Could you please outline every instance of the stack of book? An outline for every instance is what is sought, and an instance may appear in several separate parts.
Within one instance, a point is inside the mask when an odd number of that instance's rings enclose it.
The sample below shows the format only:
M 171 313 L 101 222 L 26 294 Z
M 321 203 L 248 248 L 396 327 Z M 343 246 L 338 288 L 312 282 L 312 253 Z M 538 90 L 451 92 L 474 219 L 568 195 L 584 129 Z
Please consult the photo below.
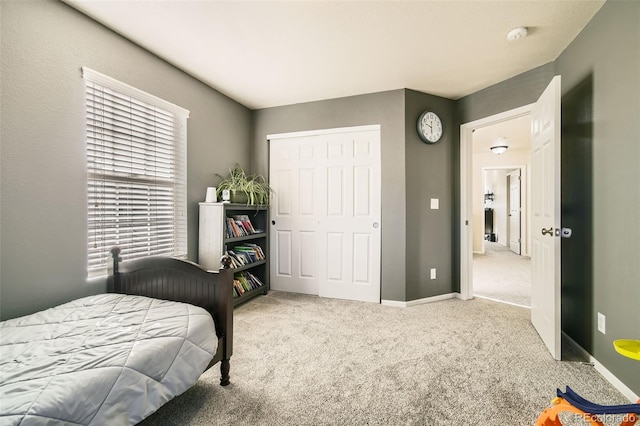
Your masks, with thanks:
M 253 289 L 259 288 L 264 285 L 256 276 L 247 271 L 243 271 L 235 274 L 234 277 L 234 283 L 233 293 L 235 298 L 240 297 L 244 293 Z
M 235 216 L 227 218 L 227 222 L 226 231 L 227 238 L 231 238 L 240 237 L 253 234 L 258 233 L 252 224 L 248 216 L 249 215 L 235 215 Z

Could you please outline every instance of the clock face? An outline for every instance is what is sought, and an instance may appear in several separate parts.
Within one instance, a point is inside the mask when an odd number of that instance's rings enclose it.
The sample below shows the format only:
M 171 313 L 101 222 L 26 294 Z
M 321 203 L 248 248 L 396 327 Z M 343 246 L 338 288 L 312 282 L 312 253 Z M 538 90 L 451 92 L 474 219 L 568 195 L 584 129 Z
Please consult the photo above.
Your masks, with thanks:
M 438 115 L 430 111 L 424 111 L 419 118 L 417 124 L 417 130 L 419 135 L 423 142 L 431 144 L 439 141 L 443 133 L 442 123 Z

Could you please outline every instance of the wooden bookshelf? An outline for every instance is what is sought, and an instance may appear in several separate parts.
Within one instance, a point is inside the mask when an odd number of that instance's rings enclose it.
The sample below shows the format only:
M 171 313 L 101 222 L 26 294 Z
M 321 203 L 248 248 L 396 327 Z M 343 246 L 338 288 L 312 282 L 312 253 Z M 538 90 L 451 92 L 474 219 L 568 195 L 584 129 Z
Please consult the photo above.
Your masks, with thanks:
M 268 209 L 264 206 L 249 206 L 242 204 L 220 203 L 199 203 L 199 246 L 198 263 L 208 270 L 216 270 L 220 268 L 220 258 L 228 251 L 245 244 L 252 244 L 259 247 L 257 255 L 262 255 L 264 259 L 245 259 L 246 255 L 242 256 L 243 265 L 234 257 L 234 281 L 243 281 L 239 279 L 240 273 L 249 273 L 263 284 L 254 288 L 234 288 L 234 306 L 261 294 L 267 294 L 269 287 L 268 237 Z M 243 225 L 244 235 L 237 236 L 233 231 L 227 232 L 228 228 L 236 229 Z M 237 218 L 246 216 L 250 223 L 249 225 L 236 222 Z M 257 285 L 255 280 L 247 279 L 246 284 Z M 235 227 L 229 224 L 228 218 L 234 219 Z

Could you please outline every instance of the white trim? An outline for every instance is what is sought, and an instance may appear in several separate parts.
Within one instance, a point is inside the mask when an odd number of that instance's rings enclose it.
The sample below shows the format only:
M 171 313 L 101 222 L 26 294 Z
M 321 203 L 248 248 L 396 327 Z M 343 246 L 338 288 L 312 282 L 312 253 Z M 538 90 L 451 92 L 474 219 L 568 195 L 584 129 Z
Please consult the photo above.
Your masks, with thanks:
M 474 130 L 531 114 L 534 104 L 531 104 L 460 125 L 460 299 L 469 300 L 473 298 L 472 290 L 473 276 L 472 264 L 473 260 L 472 245 L 473 240 L 472 227 L 472 147 L 472 136 Z
M 460 295 L 457 293 L 448 293 L 450 294 L 445 294 L 404 302 L 400 301 L 386 300 L 381 300 L 381 304 L 385 306 L 396 307 L 409 307 L 429 303 L 455 298 Z
M 381 305 L 385 306 L 394 307 L 400 307 L 404 308 L 407 307 L 406 302 L 390 300 L 383 300 L 385 299 L 381 300 Z
M 341 133 L 357 132 L 364 131 L 379 131 L 382 127 L 378 124 L 376 125 L 367 125 L 350 127 L 338 128 L 324 129 L 305 131 L 294 132 L 277 134 L 267 135 L 266 141 L 277 139 L 283 139 L 297 137 L 316 136 L 321 135 Z
M 189 118 L 190 111 L 172 103 L 153 95 L 136 88 L 106 75 L 100 73 L 87 67 L 83 66 L 82 69 L 83 78 L 90 81 L 113 88 L 113 87 L 117 87 L 119 91 L 129 96 L 134 97 L 139 100 L 144 101 L 174 113 L 184 118 Z
M 494 298 L 478 295 L 473 296 L 477 298 L 488 300 L 496 302 L 510 305 L 522 308 L 528 309 L 532 309 L 528 306 L 515 303 L 502 300 Z
M 595 369 L 599 373 L 612 385 L 626 397 L 632 403 L 636 403 L 640 398 L 636 393 L 627 386 L 595 358 L 564 332 L 562 332 L 562 336 L 571 342 L 582 354 L 585 358 L 589 359 L 589 362 L 593 363 Z

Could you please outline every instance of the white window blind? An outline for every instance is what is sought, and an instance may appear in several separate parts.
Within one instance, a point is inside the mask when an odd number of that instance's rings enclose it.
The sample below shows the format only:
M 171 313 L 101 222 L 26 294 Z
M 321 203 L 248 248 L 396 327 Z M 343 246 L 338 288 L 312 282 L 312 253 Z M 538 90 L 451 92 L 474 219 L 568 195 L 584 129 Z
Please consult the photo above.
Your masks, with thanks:
M 109 250 L 116 245 L 121 248 L 121 257 L 126 260 L 155 255 L 186 257 L 187 249 L 186 186 L 186 121 L 190 112 L 83 66 L 83 74 L 86 89 L 88 193 L 88 276 L 93 277 L 106 274 L 110 258 Z

